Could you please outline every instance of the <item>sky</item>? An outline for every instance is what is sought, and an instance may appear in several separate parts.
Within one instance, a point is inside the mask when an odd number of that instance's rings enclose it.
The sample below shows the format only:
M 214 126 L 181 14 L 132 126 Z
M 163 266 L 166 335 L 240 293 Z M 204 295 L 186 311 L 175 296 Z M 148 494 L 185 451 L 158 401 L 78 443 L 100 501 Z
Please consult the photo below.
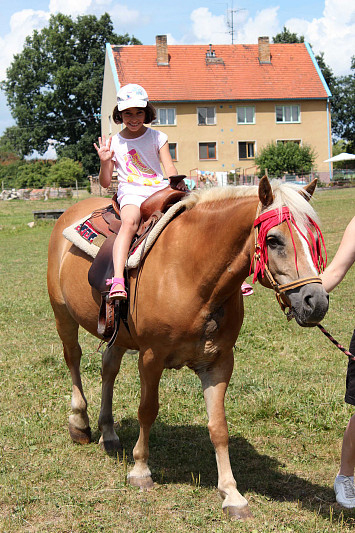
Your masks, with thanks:
M 108 0 L 0 0 L 0 81 L 6 79 L 6 69 L 11 64 L 14 54 L 21 52 L 26 36 L 31 35 L 34 29 L 40 30 L 47 25 L 50 15 L 60 12 L 75 18 L 79 15 L 92 14 L 99 16 L 106 12 L 110 15 L 116 33 L 133 35 L 146 45 L 155 44 L 155 36 L 163 34 L 168 35 L 168 44 L 232 44 L 232 15 L 233 17 L 233 44 L 256 44 L 259 36 L 269 36 L 270 40 L 286 26 L 291 31 L 303 36 L 312 45 L 315 55 L 323 51 L 325 61 L 337 76 L 350 74 L 351 57 L 355 54 L 355 0 L 299 0 L 295 3 L 288 0 L 235 0 L 224 1 L 198 0 L 179 0 L 179 2 L 168 0 L 138 0 L 131 2 Z M 14 125 L 4 94 L 0 90 L 0 137 L 7 127 Z

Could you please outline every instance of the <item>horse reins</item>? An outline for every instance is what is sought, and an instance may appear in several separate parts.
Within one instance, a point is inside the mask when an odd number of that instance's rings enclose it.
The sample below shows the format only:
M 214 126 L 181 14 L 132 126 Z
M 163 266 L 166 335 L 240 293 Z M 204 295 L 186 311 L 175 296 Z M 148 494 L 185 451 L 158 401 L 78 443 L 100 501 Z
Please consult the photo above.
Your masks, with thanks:
M 285 295 L 286 291 L 294 289 L 310 283 L 323 283 L 319 276 L 301 278 L 286 284 L 278 284 L 272 274 L 266 263 L 267 257 L 265 253 L 265 243 L 259 241 L 260 228 L 261 224 L 269 219 L 274 218 L 273 222 L 270 223 L 267 231 L 273 227 L 280 224 L 284 221 L 287 221 L 292 236 L 290 221 L 297 227 L 288 209 L 283 207 L 280 212 L 277 210 L 271 210 L 260 215 L 261 209 L 261 203 L 259 203 L 254 224 L 254 253 L 251 268 L 254 263 L 254 275 L 253 282 L 255 282 L 259 275 L 265 275 L 275 293 L 276 298 L 283 312 L 289 321 L 293 318 L 290 306 Z M 324 335 L 341 351 L 351 359 L 355 361 L 355 356 L 349 351 L 344 348 L 320 323 L 316 325 Z M 325 268 L 326 260 L 323 259 L 319 250 L 317 250 L 318 254 L 317 262 L 316 266 L 319 272 L 320 267 Z M 309 218 L 311 224 L 315 227 L 319 236 L 321 236 L 324 249 L 326 253 L 323 237 L 316 223 Z M 300 232 L 307 242 L 311 249 L 309 242 L 304 235 Z M 311 254 L 315 263 L 316 261 L 315 255 Z M 276 213 L 279 220 L 275 222 Z M 263 252 L 265 257 L 262 257 Z

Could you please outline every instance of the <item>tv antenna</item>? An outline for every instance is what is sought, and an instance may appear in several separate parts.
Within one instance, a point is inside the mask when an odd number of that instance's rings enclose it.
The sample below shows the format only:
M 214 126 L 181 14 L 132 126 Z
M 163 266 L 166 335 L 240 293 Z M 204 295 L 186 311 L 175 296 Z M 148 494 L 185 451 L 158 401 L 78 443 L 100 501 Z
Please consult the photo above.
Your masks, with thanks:
M 229 29 L 228 33 L 231 35 L 231 44 L 234 44 L 234 14 L 235 14 L 242 11 L 246 11 L 246 9 L 245 8 L 235 9 L 233 7 L 233 1 L 232 1 L 230 10 L 228 7 L 227 12 L 227 25 Z

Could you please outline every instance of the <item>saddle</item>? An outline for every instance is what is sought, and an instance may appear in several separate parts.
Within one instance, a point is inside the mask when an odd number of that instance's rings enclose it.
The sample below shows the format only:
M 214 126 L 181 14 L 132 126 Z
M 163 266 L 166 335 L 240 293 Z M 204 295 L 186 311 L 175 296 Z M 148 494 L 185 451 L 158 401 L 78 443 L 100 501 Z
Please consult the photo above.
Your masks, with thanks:
M 115 194 L 110 205 L 105 208 L 93 212 L 89 220 L 94 229 L 105 239 L 88 272 L 88 280 L 91 286 L 101 293 L 101 303 L 99 312 L 97 332 L 105 339 L 109 341 L 109 346 L 113 344 L 118 332 L 120 318 L 128 328 L 127 319 L 128 311 L 127 301 L 112 301 L 108 299 L 109 290 L 106 284 L 106 279 L 113 277 L 114 269 L 112 254 L 113 244 L 121 226 L 119 206 L 117 202 L 117 194 Z M 185 176 L 180 175 L 170 178 L 171 185 L 153 194 L 143 202 L 140 209 L 141 215 L 141 220 L 136 234 L 132 241 L 129 253 L 129 256 L 145 238 L 168 209 L 188 194 L 187 190 L 181 190 L 174 188 L 182 181 Z M 128 282 L 126 278 L 126 286 L 128 289 Z M 125 279 L 127 274 L 125 271 Z

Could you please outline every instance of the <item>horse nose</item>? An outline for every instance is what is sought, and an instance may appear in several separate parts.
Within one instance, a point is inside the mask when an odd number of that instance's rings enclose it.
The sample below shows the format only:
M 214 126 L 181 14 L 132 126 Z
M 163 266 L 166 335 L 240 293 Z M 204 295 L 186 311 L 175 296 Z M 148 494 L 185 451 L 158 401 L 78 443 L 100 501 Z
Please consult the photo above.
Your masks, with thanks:
M 309 285 L 304 287 L 305 291 L 303 300 L 304 310 L 307 315 L 312 322 L 321 320 L 327 312 L 329 304 L 329 296 L 323 288 L 323 287 L 316 288 Z

